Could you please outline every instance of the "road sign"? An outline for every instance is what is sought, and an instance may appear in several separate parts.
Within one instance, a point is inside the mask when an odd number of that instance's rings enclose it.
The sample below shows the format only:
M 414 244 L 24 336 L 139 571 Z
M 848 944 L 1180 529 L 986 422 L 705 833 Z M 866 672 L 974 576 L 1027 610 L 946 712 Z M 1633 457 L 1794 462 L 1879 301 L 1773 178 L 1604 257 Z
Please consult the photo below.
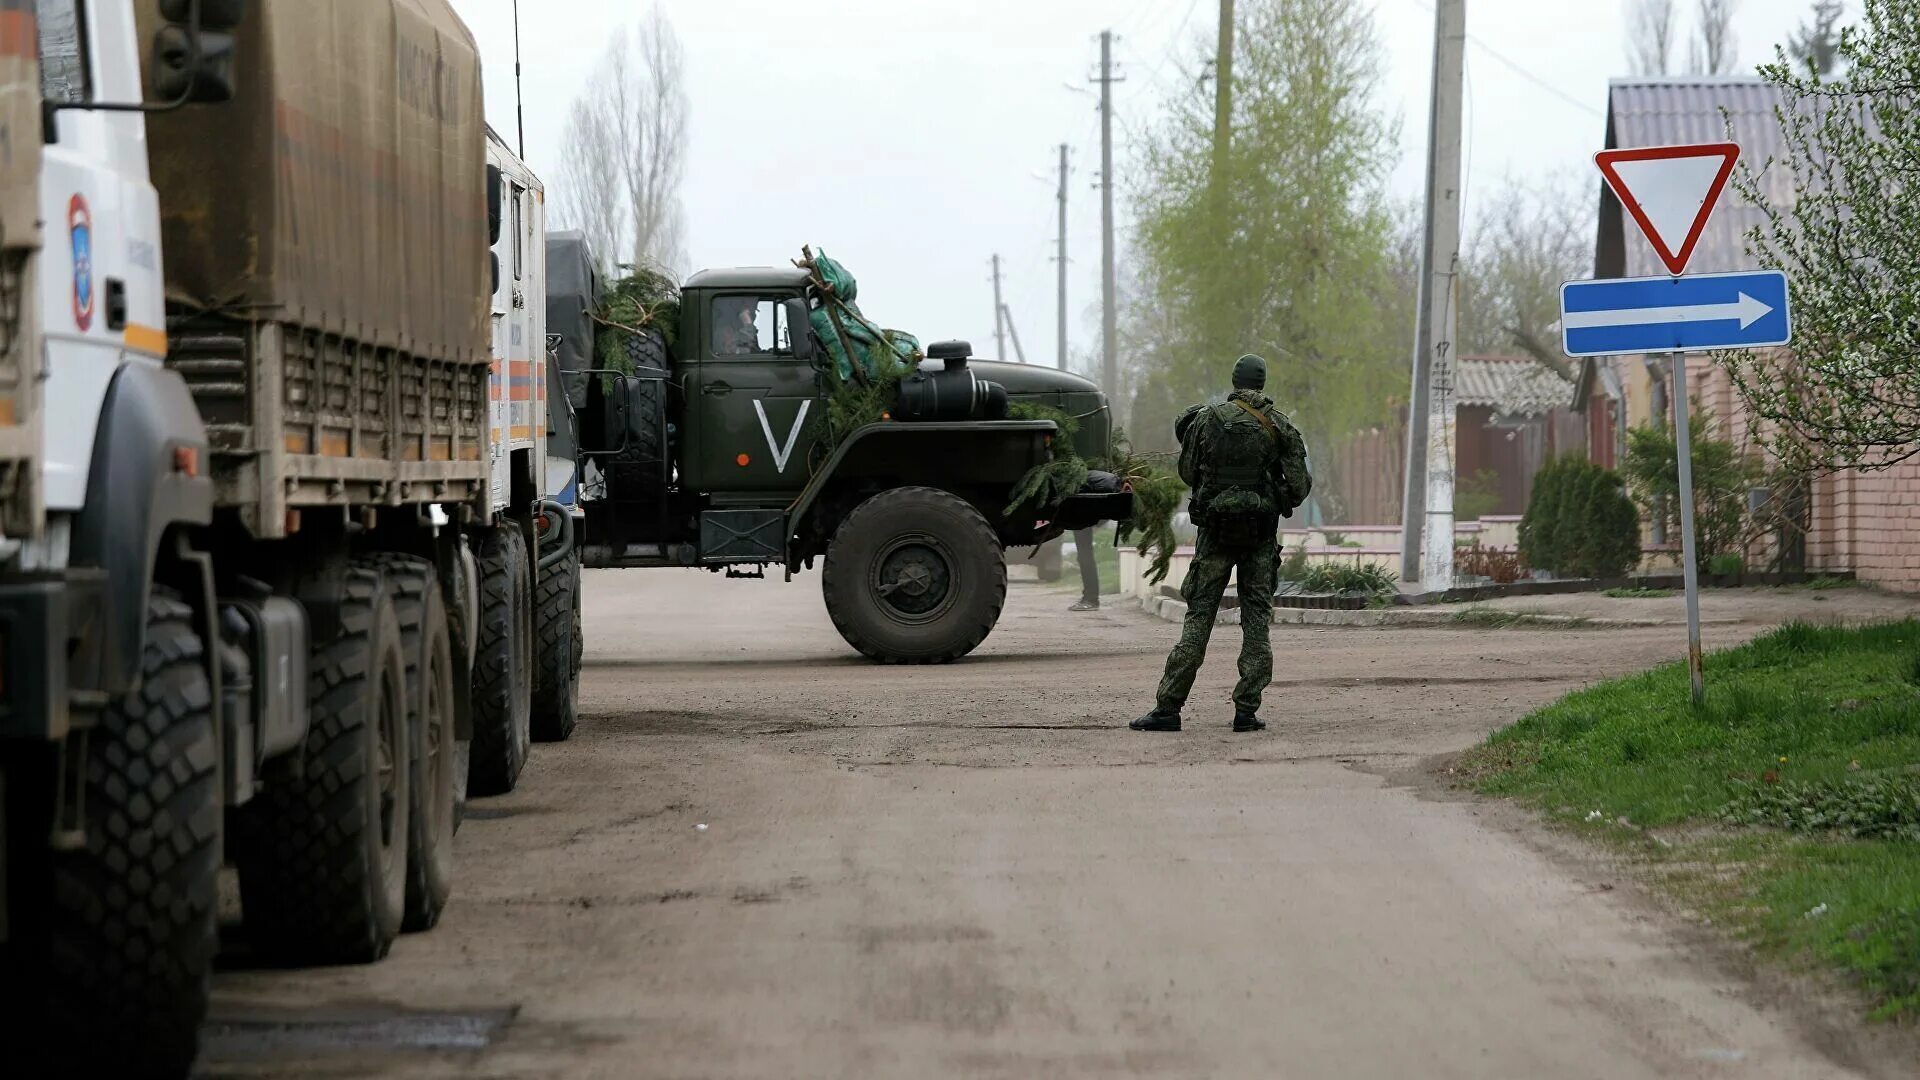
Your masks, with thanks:
M 1564 352 L 1573 357 L 1767 347 L 1787 344 L 1791 335 L 1786 274 L 1778 270 L 1739 273 L 1566 282 L 1561 289 L 1561 326 Z
M 1739 147 L 1731 142 L 1693 145 L 1653 147 L 1601 151 L 1594 159 L 1609 186 L 1643 232 L 1671 274 L 1680 276 L 1688 263 L 1739 156 Z

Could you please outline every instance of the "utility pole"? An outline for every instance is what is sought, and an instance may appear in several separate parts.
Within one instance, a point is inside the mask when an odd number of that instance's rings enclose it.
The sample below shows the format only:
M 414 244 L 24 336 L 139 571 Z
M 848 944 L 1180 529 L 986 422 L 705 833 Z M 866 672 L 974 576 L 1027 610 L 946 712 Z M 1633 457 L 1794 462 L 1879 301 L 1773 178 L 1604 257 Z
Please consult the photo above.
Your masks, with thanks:
M 1010 307 L 1002 306 L 1003 317 L 1006 329 L 1011 338 L 1018 362 L 1024 365 L 1028 363 L 1017 332 L 1017 327 L 1013 319 Z
M 1454 385 L 1454 329 L 1457 319 L 1455 282 L 1459 247 L 1462 109 L 1466 0 L 1437 0 L 1423 250 L 1409 411 L 1403 514 L 1402 580 L 1418 580 L 1429 590 L 1449 588 L 1453 577 Z
M 1064 143 L 1059 146 L 1058 212 L 1057 263 L 1058 296 L 1057 313 L 1057 368 L 1065 372 L 1068 365 L 1068 322 L 1067 293 L 1068 273 L 1067 236 L 1068 219 L 1067 212 L 1069 160 L 1069 145 Z
M 996 359 L 1004 361 L 1006 349 L 1004 307 L 1001 297 L 1000 255 L 996 254 L 992 256 L 992 279 L 994 291 L 996 354 Z
M 1101 33 L 1101 73 L 1097 81 L 1102 89 L 1100 106 L 1102 139 L 1101 159 L 1102 223 L 1102 387 L 1111 402 L 1118 394 L 1116 284 L 1114 240 L 1112 137 L 1112 85 L 1125 79 L 1113 75 L 1111 53 L 1113 33 L 1109 30 Z
M 1215 67 L 1215 119 L 1211 170 L 1209 179 L 1216 199 L 1223 198 L 1223 186 L 1226 176 L 1230 138 L 1232 92 L 1232 56 L 1234 44 L 1234 0 L 1220 0 L 1218 37 Z M 1222 207 L 1216 205 L 1216 215 Z

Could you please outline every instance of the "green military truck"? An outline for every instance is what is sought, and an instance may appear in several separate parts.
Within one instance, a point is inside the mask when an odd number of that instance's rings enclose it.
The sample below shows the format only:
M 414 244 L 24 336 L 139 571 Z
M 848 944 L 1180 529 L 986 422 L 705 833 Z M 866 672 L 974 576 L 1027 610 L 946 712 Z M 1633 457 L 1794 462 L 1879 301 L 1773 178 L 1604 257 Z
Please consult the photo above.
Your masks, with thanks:
M 1131 516 L 1129 492 L 1084 490 L 1046 505 L 1009 509 L 1010 496 L 1028 471 L 1052 459 L 1060 427 L 1050 419 L 1007 419 L 1010 406 L 1029 402 L 1076 420 L 1078 454 L 1094 461 L 1106 454 L 1112 428 L 1107 399 L 1090 381 L 1057 370 L 972 359 L 966 342 L 937 342 L 905 377 L 883 418 L 838 435 L 826 421 L 845 382 L 813 331 L 813 312 L 830 300 L 805 268 L 748 268 L 699 272 L 684 283 L 673 348 L 653 331 L 636 333 L 627 351 L 639 361 L 631 372 L 600 371 L 580 381 L 584 511 L 580 542 L 586 565 L 602 567 L 699 567 L 736 576 L 762 576 L 770 565 L 790 575 L 822 559 L 825 603 L 837 630 L 861 653 L 887 663 L 942 663 L 966 655 L 986 637 L 1000 614 L 1006 594 L 1005 550 L 1036 547 L 1071 529 Z

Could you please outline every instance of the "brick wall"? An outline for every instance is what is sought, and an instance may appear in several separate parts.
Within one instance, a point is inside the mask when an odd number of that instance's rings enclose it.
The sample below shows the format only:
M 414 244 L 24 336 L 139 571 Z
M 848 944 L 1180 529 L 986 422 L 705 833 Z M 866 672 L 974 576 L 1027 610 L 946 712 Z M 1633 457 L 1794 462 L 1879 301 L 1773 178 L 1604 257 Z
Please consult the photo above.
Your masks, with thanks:
M 1807 560 L 1808 570 L 1853 570 L 1860 578 L 1895 590 L 1920 592 L 1920 461 L 1912 461 L 1871 473 L 1849 470 L 1820 478 L 1814 483 Z M 1687 368 L 1689 392 L 1722 419 L 1724 435 L 1739 444 L 1749 443 L 1753 426 L 1726 371 L 1705 357 L 1692 357 Z

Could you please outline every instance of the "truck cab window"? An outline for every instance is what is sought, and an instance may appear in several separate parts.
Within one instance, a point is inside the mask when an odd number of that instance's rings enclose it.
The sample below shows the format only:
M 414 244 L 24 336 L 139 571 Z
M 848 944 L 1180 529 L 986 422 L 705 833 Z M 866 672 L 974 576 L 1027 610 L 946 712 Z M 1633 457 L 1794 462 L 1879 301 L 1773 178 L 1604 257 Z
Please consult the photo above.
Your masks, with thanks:
M 60 103 L 84 103 L 90 96 L 81 0 L 34 0 L 37 25 L 42 97 L 44 101 Z
M 791 354 L 791 340 L 784 307 L 779 298 L 748 296 L 720 296 L 713 301 L 712 352 L 720 357 L 776 354 Z

